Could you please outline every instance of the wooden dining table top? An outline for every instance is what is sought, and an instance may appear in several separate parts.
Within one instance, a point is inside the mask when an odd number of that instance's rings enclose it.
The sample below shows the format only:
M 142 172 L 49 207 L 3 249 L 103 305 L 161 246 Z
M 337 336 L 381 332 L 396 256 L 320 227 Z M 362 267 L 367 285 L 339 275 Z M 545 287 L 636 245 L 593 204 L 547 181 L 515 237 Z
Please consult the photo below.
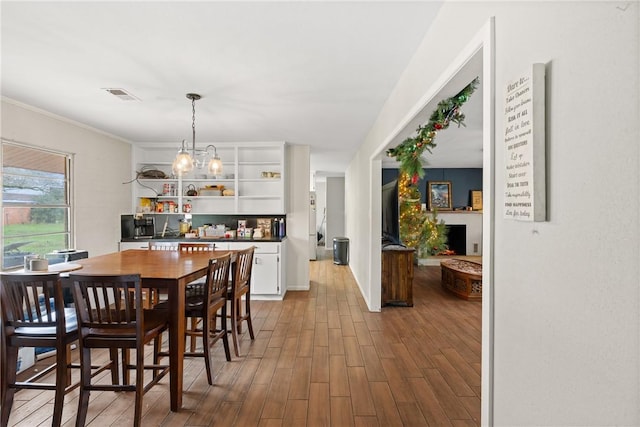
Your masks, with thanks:
M 224 250 L 189 252 L 168 251 L 160 250 L 131 249 L 74 261 L 82 266 L 81 270 L 77 271 L 78 274 L 102 275 L 111 274 L 140 274 L 141 279 L 180 279 L 191 275 L 207 268 L 210 259 L 223 256 L 233 252 Z

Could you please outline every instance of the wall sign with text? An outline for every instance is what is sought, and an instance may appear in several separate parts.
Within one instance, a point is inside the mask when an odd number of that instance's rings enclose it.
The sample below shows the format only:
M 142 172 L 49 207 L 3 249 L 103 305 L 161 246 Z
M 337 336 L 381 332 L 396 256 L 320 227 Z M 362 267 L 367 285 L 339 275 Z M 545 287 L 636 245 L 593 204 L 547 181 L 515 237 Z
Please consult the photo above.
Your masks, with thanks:
M 530 69 L 506 85 L 505 98 L 505 127 L 504 131 L 505 161 L 504 218 L 525 221 L 546 221 L 545 116 L 545 64 L 533 64 Z

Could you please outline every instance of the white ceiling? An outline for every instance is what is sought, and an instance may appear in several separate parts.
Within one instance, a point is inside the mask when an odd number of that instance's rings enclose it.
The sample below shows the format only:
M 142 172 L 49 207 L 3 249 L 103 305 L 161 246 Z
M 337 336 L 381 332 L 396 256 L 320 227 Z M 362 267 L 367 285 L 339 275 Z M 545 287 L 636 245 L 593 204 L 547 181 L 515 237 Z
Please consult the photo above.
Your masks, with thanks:
M 393 1 L 357 2 L 166 2 L 162 1 L 124 2 L 1 2 L 1 96 L 55 113 L 133 142 L 160 142 L 178 146 L 181 139 L 191 140 L 191 102 L 184 95 L 193 91 L 203 96 L 196 104 L 196 140 L 201 142 L 278 141 L 311 145 L 312 170 L 324 174 L 341 173 L 364 138 L 437 13 L 442 1 L 401 2 Z M 106 92 L 103 88 L 123 88 L 140 100 L 125 102 Z M 465 109 L 470 124 L 472 115 Z
M 478 76 L 480 83 L 469 99 L 461 108 L 466 117 L 461 127 L 452 122 L 447 129 L 438 132 L 434 140 L 436 146 L 431 153 L 425 152 L 423 156 L 423 166 L 431 168 L 482 168 L 482 134 L 482 118 L 483 77 L 482 72 L 483 50 L 478 50 L 454 76 L 447 76 L 448 80 L 433 99 L 426 103 L 394 139 L 389 142 L 388 147 L 394 147 L 403 142 L 406 138 L 415 136 L 417 127 L 428 122 L 430 117 L 437 107 L 438 103 L 456 95 Z M 397 167 L 398 163 L 392 158 L 382 157 L 383 167 Z

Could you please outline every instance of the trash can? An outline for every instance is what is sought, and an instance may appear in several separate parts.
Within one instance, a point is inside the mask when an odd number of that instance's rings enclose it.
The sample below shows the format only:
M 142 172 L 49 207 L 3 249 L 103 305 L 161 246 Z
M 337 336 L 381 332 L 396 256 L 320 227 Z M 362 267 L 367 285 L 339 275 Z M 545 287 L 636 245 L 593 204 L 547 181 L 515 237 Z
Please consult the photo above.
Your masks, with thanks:
M 347 265 L 349 260 L 349 239 L 345 237 L 337 237 L 333 239 L 333 254 L 334 264 L 341 265 Z

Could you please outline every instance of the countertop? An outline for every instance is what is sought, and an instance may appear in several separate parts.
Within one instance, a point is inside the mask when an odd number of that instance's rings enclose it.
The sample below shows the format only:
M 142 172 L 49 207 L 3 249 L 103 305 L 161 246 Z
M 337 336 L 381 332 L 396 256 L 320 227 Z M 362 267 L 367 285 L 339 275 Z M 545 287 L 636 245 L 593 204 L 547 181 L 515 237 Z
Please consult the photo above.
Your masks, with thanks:
M 150 241 L 159 242 L 205 242 L 209 243 L 224 242 L 269 242 L 278 243 L 284 241 L 287 237 L 277 238 L 262 238 L 260 239 L 248 238 L 189 238 L 174 236 L 172 237 L 166 237 L 142 238 L 138 239 L 130 238 L 122 238 L 120 242 L 145 242 Z

